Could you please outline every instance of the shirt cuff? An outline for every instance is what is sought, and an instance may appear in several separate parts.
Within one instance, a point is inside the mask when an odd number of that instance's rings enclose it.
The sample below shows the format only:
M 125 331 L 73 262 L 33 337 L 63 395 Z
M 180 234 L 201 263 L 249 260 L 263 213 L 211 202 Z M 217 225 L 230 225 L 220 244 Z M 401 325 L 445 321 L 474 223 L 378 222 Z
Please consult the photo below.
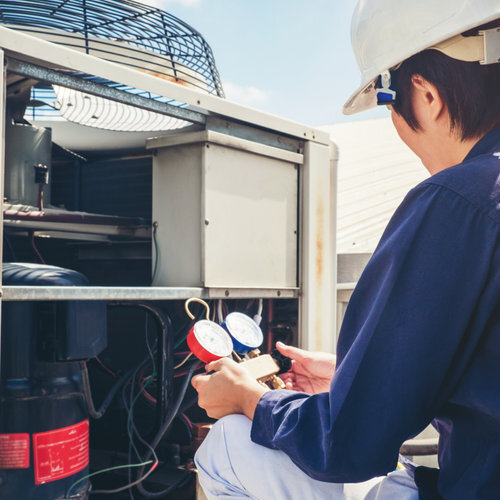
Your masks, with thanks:
M 275 450 L 277 447 L 273 445 L 273 440 L 276 433 L 275 425 L 276 415 L 273 419 L 273 412 L 278 405 L 281 409 L 286 402 L 309 397 L 306 393 L 283 389 L 273 390 L 264 393 L 259 401 L 254 414 L 251 430 L 251 440 L 256 443 Z

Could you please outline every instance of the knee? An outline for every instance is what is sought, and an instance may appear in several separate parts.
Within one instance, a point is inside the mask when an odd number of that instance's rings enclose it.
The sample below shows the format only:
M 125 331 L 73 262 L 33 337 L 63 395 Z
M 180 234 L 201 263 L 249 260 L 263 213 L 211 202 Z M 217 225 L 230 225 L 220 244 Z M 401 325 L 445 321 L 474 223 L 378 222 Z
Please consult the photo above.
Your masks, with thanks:
M 197 467 L 206 468 L 209 464 L 227 457 L 228 453 L 232 448 L 232 443 L 245 441 L 246 439 L 250 440 L 251 421 L 243 415 L 229 415 L 218 420 L 213 426 L 196 453 L 194 458 Z

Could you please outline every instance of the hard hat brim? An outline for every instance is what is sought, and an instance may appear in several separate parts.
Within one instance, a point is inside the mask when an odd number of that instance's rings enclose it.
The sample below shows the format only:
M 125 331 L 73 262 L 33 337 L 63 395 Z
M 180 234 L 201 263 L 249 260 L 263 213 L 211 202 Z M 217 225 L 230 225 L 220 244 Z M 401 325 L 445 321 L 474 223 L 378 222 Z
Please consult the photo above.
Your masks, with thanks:
M 377 103 L 375 87 L 376 79 L 375 79 L 367 83 L 362 84 L 351 96 L 346 102 L 343 107 L 343 114 L 350 115 L 376 107 Z

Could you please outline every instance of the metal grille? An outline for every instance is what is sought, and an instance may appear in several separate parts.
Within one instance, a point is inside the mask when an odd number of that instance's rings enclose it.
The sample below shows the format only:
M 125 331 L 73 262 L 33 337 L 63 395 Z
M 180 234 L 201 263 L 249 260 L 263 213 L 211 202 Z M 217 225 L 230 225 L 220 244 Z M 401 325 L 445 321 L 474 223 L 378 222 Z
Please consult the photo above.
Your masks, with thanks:
M 189 87 L 195 87 L 217 96 L 225 97 L 211 48 L 198 32 L 177 18 L 159 9 L 130 0 L 0 0 L 0 23 L 9 27 L 101 58 L 119 63 Z

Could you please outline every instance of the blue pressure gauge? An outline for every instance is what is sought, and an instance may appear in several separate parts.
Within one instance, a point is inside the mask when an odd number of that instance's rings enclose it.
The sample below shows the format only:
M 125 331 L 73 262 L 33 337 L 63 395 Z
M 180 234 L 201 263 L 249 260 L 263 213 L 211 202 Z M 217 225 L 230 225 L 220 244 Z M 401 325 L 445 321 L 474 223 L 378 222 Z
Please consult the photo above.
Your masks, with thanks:
M 232 336 L 234 351 L 239 354 L 245 354 L 250 351 L 259 347 L 263 342 L 263 334 L 259 326 L 248 316 L 242 313 L 237 312 L 233 312 L 227 315 L 222 325 L 228 332 Z

